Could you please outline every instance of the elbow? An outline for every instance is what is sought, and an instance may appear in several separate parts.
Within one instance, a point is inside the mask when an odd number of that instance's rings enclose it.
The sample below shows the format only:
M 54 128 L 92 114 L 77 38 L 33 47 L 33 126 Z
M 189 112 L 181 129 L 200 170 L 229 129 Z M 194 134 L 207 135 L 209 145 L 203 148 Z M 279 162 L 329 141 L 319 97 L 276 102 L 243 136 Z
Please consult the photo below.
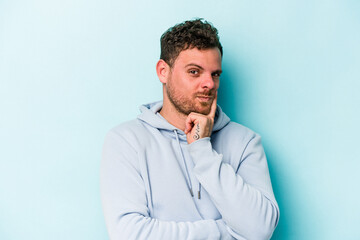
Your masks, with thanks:
M 107 224 L 108 233 L 109 235 L 109 239 L 114 240 L 112 239 L 120 240 L 125 239 L 123 240 L 138 239 L 148 239 L 148 234 L 150 233 L 146 230 L 148 230 L 145 225 L 146 225 L 147 219 L 143 216 L 139 214 L 135 213 L 130 213 L 114 218 L 112 222 Z
M 258 220 L 258 224 L 254 224 L 253 226 L 253 230 L 248 239 L 260 240 L 264 239 L 269 239 L 271 238 L 274 231 L 278 224 L 280 214 L 278 206 L 276 203 L 268 202 L 269 205 L 264 212 L 264 213 Z
M 231 227 L 231 230 L 237 235 L 239 239 L 258 240 L 265 240 L 270 239 L 275 229 L 278 224 L 280 214 L 278 206 L 276 202 L 267 201 L 263 209 L 254 215 L 254 211 L 247 212 L 248 218 L 240 222 L 242 223 L 235 226 Z

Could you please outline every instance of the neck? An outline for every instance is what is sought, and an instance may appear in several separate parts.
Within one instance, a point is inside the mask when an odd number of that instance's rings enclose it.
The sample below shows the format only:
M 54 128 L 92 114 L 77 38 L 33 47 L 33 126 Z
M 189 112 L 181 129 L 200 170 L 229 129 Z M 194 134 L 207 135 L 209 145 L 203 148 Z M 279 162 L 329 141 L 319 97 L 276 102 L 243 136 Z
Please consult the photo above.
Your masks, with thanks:
M 162 108 L 160 111 L 160 113 L 170 124 L 183 131 L 185 130 L 185 121 L 187 117 L 187 116 L 183 114 L 178 112 L 175 108 L 169 101 L 165 101 L 165 99 L 164 99 Z

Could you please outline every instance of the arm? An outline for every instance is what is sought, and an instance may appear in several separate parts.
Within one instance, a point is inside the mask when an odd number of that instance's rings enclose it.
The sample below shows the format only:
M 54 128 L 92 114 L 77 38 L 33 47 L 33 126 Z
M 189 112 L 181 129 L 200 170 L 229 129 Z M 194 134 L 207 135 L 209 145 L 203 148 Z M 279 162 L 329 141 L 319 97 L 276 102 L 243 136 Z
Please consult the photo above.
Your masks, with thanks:
M 209 194 L 220 213 L 228 231 L 238 239 L 269 239 L 271 236 L 278 222 L 279 216 L 279 209 L 273 194 L 266 158 L 259 136 L 255 134 L 250 138 L 243 152 L 239 154 L 239 162 L 238 166 L 232 166 L 223 162 L 223 156 L 214 150 L 210 141 L 217 105 L 217 93 L 216 95 L 209 114 L 205 115 L 197 113 L 190 113 L 185 121 L 185 131 L 189 145 L 189 151 L 195 164 L 194 168 L 194 172 L 199 181 Z
M 163 221 L 150 217 L 144 183 L 139 168 L 136 150 L 122 137 L 112 131 L 106 136 L 103 152 L 101 166 L 101 199 L 107 227 L 111 240 L 126 239 L 200 239 L 220 239 L 220 234 L 219 229 L 215 220 L 202 220 L 194 222 L 183 222 Z
M 202 185 L 210 195 L 214 203 L 221 214 L 224 221 L 232 235 L 239 239 L 269 239 L 271 236 L 278 222 L 279 216 L 279 210 L 273 194 L 265 153 L 261 144 L 260 136 L 255 134 L 249 141 L 241 157 L 239 166 L 237 171 L 229 164 L 223 163 L 222 159 L 222 155 L 213 150 L 209 137 L 203 138 L 192 143 L 189 148 L 190 153 L 195 164 L 194 171 L 196 176 Z

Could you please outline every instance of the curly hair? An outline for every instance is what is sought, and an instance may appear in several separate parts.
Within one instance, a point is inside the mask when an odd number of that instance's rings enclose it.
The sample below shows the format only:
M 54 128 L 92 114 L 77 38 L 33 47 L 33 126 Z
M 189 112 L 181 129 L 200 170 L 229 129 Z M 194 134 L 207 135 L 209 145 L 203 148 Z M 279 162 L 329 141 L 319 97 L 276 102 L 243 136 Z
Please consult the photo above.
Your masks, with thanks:
M 213 48 L 217 47 L 220 51 L 222 57 L 223 51 L 221 43 L 220 43 L 217 29 L 210 23 L 200 18 L 199 19 L 191 20 L 178 24 L 170 28 L 161 36 L 160 40 L 161 46 L 161 50 L 160 59 L 164 60 L 171 68 L 180 52 L 187 49 L 197 48 L 200 50 Z

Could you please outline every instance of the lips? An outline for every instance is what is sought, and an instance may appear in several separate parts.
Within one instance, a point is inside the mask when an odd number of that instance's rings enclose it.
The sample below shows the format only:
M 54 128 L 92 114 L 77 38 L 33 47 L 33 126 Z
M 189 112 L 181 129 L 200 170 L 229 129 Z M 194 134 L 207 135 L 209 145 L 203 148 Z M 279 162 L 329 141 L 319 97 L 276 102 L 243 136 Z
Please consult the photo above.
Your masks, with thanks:
M 204 96 L 198 95 L 197 97 L 200 101 L 207 102 L 212 100 L 214 98 L 211 96 Z

